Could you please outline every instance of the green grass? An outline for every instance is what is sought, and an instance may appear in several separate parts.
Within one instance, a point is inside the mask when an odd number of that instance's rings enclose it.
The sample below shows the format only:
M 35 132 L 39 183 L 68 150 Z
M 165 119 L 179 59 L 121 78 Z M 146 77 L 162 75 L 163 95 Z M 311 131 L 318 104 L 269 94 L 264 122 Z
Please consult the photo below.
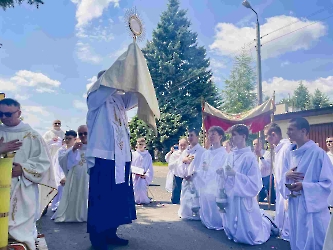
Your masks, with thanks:
M 167 167 L 168 165 L 168 163 L 164 162 L 153 162 L 153 165 L 156 166 L 160 166 Z

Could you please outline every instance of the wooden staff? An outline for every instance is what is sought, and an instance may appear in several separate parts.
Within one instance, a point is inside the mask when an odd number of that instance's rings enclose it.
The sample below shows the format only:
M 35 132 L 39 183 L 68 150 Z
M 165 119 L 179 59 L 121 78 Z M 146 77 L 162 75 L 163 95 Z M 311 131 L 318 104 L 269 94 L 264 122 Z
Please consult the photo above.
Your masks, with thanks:
M 271 200 L 272 186 L 273 182 L 272 180 L 273 174 L 272 176 L 274 164 L 274 147 L 272 146 L 270 146 L 270 154 L 271 160 L 270 177 L 269 187 L 268 198 L 268 209 L 272 208 L 271 207 Z M 273 93 L 273 101 L 272 99 L 273 105 L 273 113 L 271 115 L 271 122 L 274 122 L 274 114 L 276 110 L 275 101 L 275 90 Z
M 203 147 L 206 147 L 206 132 L 204 123 L 204 119 L 205 119 L 204 115 L 205 101 L 203 97 L 201 97 L 202 113 L 202 123 L 203 139 Z

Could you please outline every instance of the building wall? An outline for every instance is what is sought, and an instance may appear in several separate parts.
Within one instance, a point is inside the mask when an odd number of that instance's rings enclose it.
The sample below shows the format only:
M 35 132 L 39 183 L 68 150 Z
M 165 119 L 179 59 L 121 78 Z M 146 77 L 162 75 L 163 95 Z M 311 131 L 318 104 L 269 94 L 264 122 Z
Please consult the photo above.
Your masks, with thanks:
M 330 124 L 333 124 L 333 114 L 328 114 L 324 115 L 306 117 L 303 117 L 307 119 L 311 126 L 312 130 L 314 130 L 317 132 L 314 134 L 310 134 L 311 139 L 320 144 L 321 147 L 325 150 L 327 150 L 325 143 L 325 141 L 326 137 L 331 135 L 332 133 L 333 135 L 333 126 L 330 126 Z M 283 138 L 288 138 L 288 136 L 286 135 L 289 119 L 288 120 L 284 120 L 276 121 L 276 122 L 280 127 L 282 131 Z M 320 125 L 326 125 L 324 126 L 318 126 Z M 320 131 L 321 133 L 318 132 Z

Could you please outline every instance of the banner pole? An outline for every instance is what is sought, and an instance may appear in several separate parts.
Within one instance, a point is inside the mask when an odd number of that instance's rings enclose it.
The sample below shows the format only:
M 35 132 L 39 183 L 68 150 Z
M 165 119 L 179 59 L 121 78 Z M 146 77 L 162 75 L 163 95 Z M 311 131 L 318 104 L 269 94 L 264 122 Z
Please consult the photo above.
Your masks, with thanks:
M 271 207 L 271 195 L 272 191 L 275 192 L 272 189 L 272 185 L 273 183 L 272 179 L 273 175 L 272 176 L 274 165 L 274 149 L 272 145 L 270 145 L 270 154 L 271 162 L 270 175 L 269 190 L 268 195 L 269 193 L 268 200 L 269 204 L 268 205 L 268 209 L 272 208 Z M 273 100 L 272 98 L 273 106 L 273 113 L 271 115 L 271 123 L 275 122 L 274 121 L 274 114 L 276 110 L 275 101 L 275 90 L 273 93 Z

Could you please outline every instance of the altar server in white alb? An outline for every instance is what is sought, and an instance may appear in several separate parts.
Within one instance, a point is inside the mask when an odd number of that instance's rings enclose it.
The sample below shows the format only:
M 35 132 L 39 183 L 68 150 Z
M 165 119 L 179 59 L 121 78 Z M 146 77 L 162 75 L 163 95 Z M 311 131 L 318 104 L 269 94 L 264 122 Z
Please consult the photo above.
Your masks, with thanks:
M 15 100 L 7 98 L 0 101 L 0 116 L 2 124 L 0 127 L 0 138 L 3 137 L 5 142 L 7 142 L 18 139 L 22 144 L 21 148 L 16 151 L 12 172 L 11 192 L 9 218 L 9 237 L 14 239 L 27 245 L 30 250 L 36 250 L 35 240 L 37 239 L 36 222 L 39 219 L 41 212 L 53 198 L 56 194 L 56 184 L 54 178 L 54 173 L 52 172 L 50 156 L 47 151 L 45 142 L 41 136 L 27 124 L 23 123 L 20 119 L 21 111 L 21 105 Z M 41 194 L 47 194 L 39 199 L 39 192 L 38 183 L 41 187 L 41 190 L 48 189 Z
M 126 111 L 138 106 L 137 116 L 157 132 L 155 118 L 159 118 L 160 114 L 155 91 L 146 61 L 138 45 L 134 42 L 129 46 L 127 51 L 122 54 L 110 68 L 99 73 L 97 80 L 88 91 L 87 103 L 88 105 L 87 122 L 89 134 L 86 156 L 89 174 L 89 196 L 87 230 L 90 235 L 90 241 L 95 249 L 107 250 L 109 245 L 128 245 L 128 240 L 120 239 L 116 234 L 118 226 L 131 223 L 136 218 L 136 214 L 131 172 L 130 136 Z
M 148 185 L 152 182 L 154 174 L 153 166 L 152 162 L 152 158 L 149 152 L 145 150 L 146 142 L 144 138 L 137 138 L 137 150 L 132 153 L 132 159 L 131 168 L 133 176 L 133 183 L 135 202 L 137 204 L 149 204 L 151 201 L 148 195 Z
M 223 140 L 225 134 L 222 128 L 218 126 L 212 126 L 208 131 L 208 137 L 211 144 L 211 147 L 202 154 L 200 166 L 196 173 L 195 180 L 196 186 L 199 192 L 200 210 L 200 218 L 202 222 L 208 229 L 212 229 L 219 230 L 223 229 L 222 220 L 218 207 L 216 203 L 216 196 L 218 189 L 217 179 L 217 175 L 216 170 L 221 168 L 226 160 L 228 155 L 225 148 L 221 144 Z
M 75 141 L 77 137 L 77 135 L 76 131 L 72 130 L 68 130 L 65 134 L 65 145 L 64 145 L 59 149 L 55 155 L 53 160 L 54 164 L 55 175 L 57 186 L 58 184 L 58 191 L 57 196 L 53 199 L 51 207 L 51 208 L 54 213 L 57 209 L 59 205 L 62 195 L 66 180 L 66 177 L 62 168 L 59 163 L 59 156 L 61 159 L 65 155 L 67 150 L 74 146 Z
M 178 213 L 179 217 L 183 219 L 196 220 L 200 220 L 199 211 L 199 195 L 198 191 L 195 186 L 194 177 L 195 179 L 194 173 L 198 170 L 200 165 L 201 157 L 205 150 L 199 143 L 199 132 L 194 129 L 188 131 L 188 140 L 190 144 L 187 149 L 183 152 L 179 160 L 178 164 L 180 169 L 182 169 L 184 178 L 182 184 L 181 196 L 180 201 L 180 207 Z
M 257 200 L 257 195 L 262 187 L 261 175 L 256 158 L 250 147 L 246 147 L 246 143 L 249 133 L 248 128 L 244 125 L 235 125 L 231 128 L 232 142 L 235 147 L 228 157 L 222 170 L 218 170 L 225 178 L 225 190 L 228 203 L 226 208 L 226 212 L 222 214 L 224 230 L 228 238 L 236 242 L 252 245 L 256 245 L 264 243 L 270 238 L 271 228 L 271 223 L 267 217 L 262 212 L 259 207 Z
M 276 123 L 271 123 L 265 127 L 264 131 L 266 140 L 274 149 L 274 173 L 276 184 L 276 201 L 275 224 L 279 229 L 281 238 L 288 241 L 290 236 L 289 229 L 288 203 L 288 200 L 284 198 L 280 190 L 284 188 L 284 181 L 283 181 L 286 171 L 283 167 L 284 161 L 286 157 L 287 152 L 290 151 L 291 142 L 287 139 L 283 139 L 281 129 Z
M 172 191 L 171 202 L 174 204 L 178 204 L 180 203 L 180 199 L 182 187 L 182 183 L 184 176 L 184 172 L 183 165 L 178 163 L 182 160 L 181 156 L 188 146 L 188 142 L 186 138 L 181 138 L 179 141 L 179 150 L 175 150 L 172 154 L 169 159 L 168 166 L 170 172 L 171 172 L 173 180 L 172 183 Z
M 333 177 L 333 166 L 326 152 L 309 139 L 310 126 L 308 122 L 305 118 L 299 117 L 290 120 L 288 126 L 287 133 L 291 141 L 295 142 L 296 145 L 291 146 L 285 162 L 285 168 L 289 169 L 284 178 L 285 182 L 284 192 L 285 198 L 289 198 L 290 243 L 292 250 L 307 250 L 322 249 L 328 224 L 330 220 L 330 214 L 328 208 L 328 198 L 330 194 Z
M 171 193 L 172 192 L 173 182 L 173 174 L 171 170 L 169 169 L 166 179 L 166 182 L 165 187 L 166 191 Z M 170 158 L 173 153 L 179 149 L 179 145 L 175 145 L 173 146 L 172 146 L 169 152 L 165 155 L 165 159 L 166 163 L 169 163 Z
M 59 163 L 65 174 L 66 178 L 66 182 L 62 197 L 58 209 L 52 218 L 57 222 L 87 222 L 88 196 L 88 188 L 89 176 L 87 172 L 87 165 L 85 157 L 87 142 L 88 131 L 86 125 L 81 125 L 78 129 L 78 133 L 80 141 L 75 143 L 73 147 L 66 151 L 65 155 L 59 155 Z

